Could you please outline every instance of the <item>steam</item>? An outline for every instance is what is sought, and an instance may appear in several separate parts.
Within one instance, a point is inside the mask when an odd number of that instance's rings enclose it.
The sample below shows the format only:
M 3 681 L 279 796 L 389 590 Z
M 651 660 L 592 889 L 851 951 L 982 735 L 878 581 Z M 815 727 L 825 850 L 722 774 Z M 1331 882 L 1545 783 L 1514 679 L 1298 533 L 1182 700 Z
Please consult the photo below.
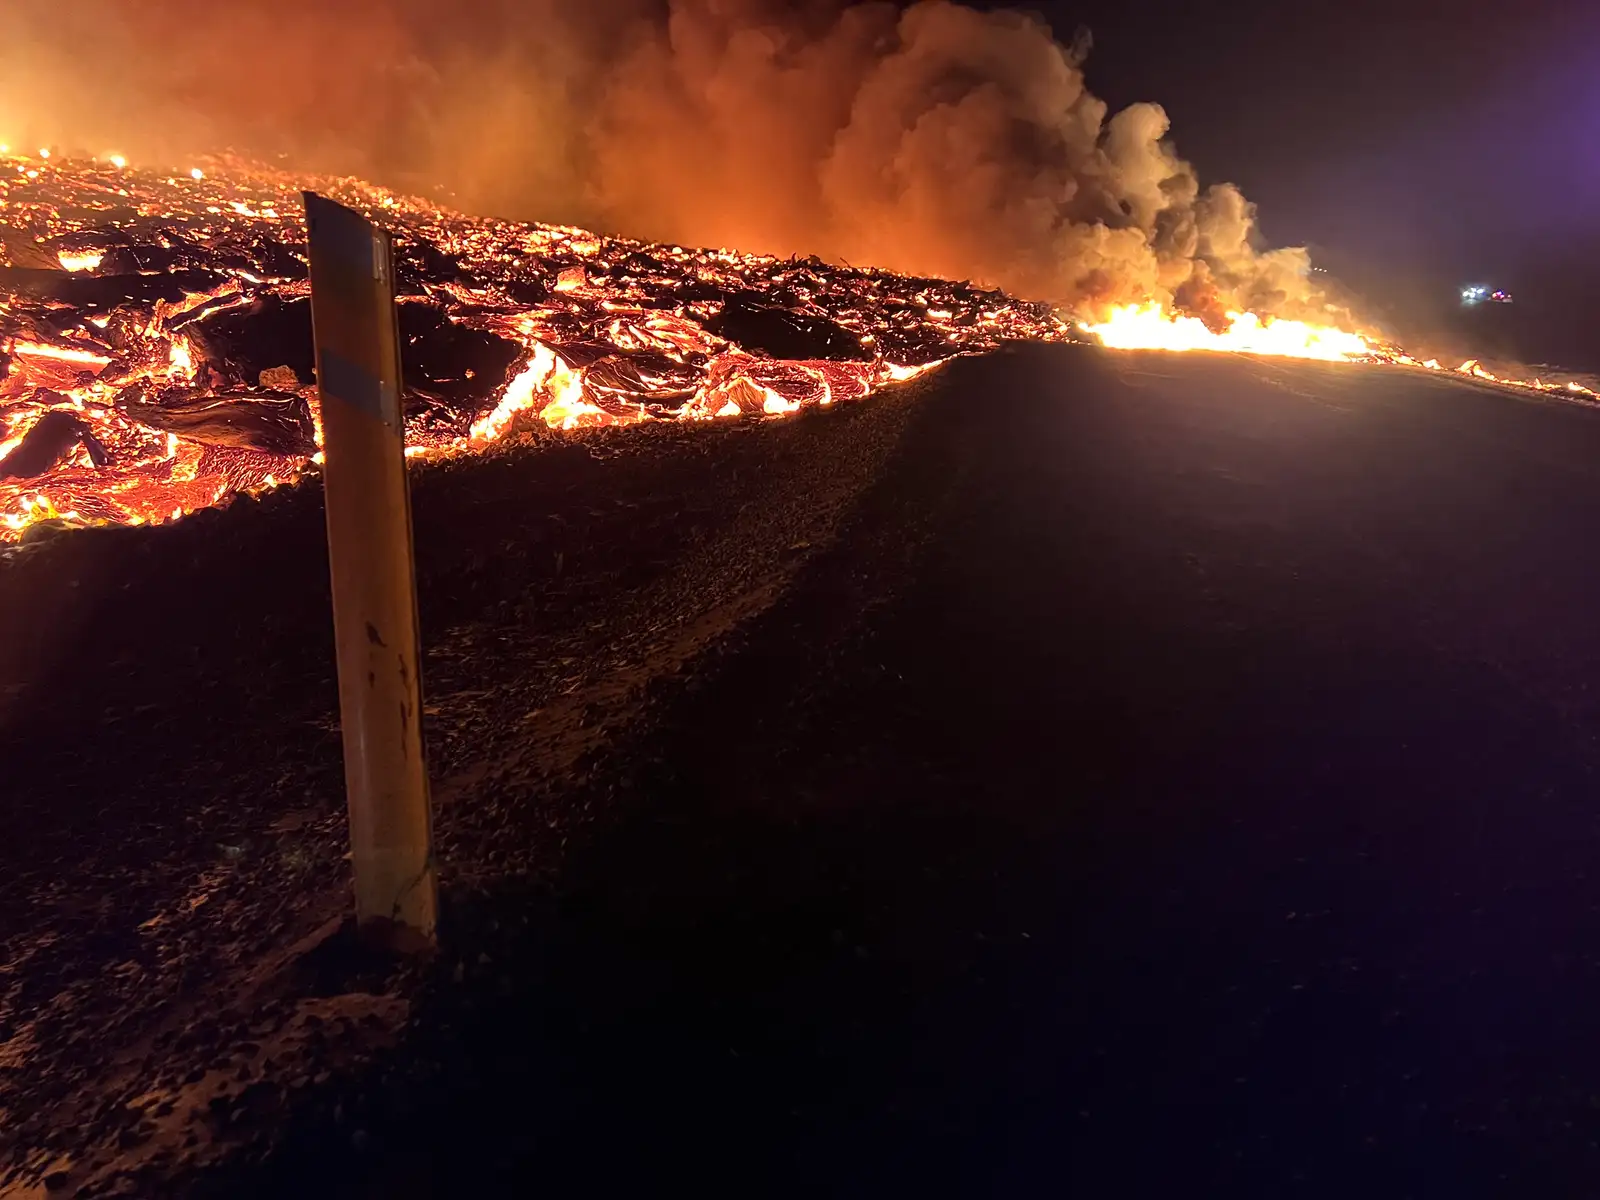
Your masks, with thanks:
M 577 13 L 553 0 L 373 0 L 329 6 L 317 0 L 250 0 L 225 6 L 194 0 L 129 5 L 16 0 L 0 23 L 16 71 L 0 82 L 0 138 L 29 136 L 98 151 L 174 155 L 230 147 L 318 169 L 370 174 L 426 193 L 442 185 L 462 206 L 503 215 L 570 222 L 652 239 L 826 258 L 989 283 L 1083 311 L 1152 298 L 1213 320 L 1232 307 L 1304 319 L 1329 319 L 1330 305 L 1311 283 L 1303 249 L 1259 250 L 1254 209 L 1230 183 L 1205 187 L 1168 141 L 1169 119 L 1157 104 L 1137 103 L 1113 115 L 1084 85 L 1085 40 L 1063 46 L 1039 18 L 1018 12 L 981 12 L 942 0 L 897 4 L 776 3 L 765 0 L 596 0 Z

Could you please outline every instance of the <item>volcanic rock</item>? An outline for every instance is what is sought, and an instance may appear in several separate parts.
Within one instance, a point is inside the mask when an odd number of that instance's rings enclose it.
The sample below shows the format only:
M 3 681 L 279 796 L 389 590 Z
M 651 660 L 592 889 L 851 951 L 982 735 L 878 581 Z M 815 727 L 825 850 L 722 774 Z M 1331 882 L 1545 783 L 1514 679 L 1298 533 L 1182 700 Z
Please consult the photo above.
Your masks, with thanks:
M 268 294 L 247 305 L 222 312 L 184 326 L 187 336 L 209 366 L 237 385 L 254 386 L 263 371 L 287 365 L 303 384 L 315 379 L 315 361 L 310 299 L 303 297 L 286 298 Z
M 311 455 L 315 450 L 312 421 L 306 400 L 296 395 L 202 395 L 168 399 L 163 396 L 162 403 L 124 402 L 124 411 L 143 423 L 200 444 L 261 451 L 279 455 Z
M 861 343 L 859 336 L 832 320 L 814 313 L 799 312 L 765 303 L 752 295 L 735 293 L 725 301 L 721 313 L 705 322 L 709 331 L 738 345 L 747 351 L 761 351 L 775 358 L 796 359 L 870 360 L 872 355 Z
M 510 379 L 512 366 L 523 354 L 521 347 L 492 333 L 452 321 L 442 310 L 429 304 L 407 303 L 399 307 L 403 378 L 407 392 L 461 410 L 473 408 L 483 400 L 502 391 Z
M 163 274 L 107 274 L 104 261 L 99 273 L 94 275 L 25 267 L 0 267 L 0 291 L 59 302 L 76 309 L 98 308 L 105 309 L 124 304 L 150 305 L 158 301 L 177 302 L 187 295 L 212 291 L 224 281 L 226 276 L 204 269 L 182 269 Z
M 460 262 L 456 257 L 444 253 L 422 237 L 395 237 L 393 245 L 397 283 L 402 294 L 422 294 L 423 285 L 430 283 L 439 284 L 461 280 L 464 273 Z
M 692 398 L 704 378 L 703 370 L 676 361 L 663 354 L 640 353 L 629 355 L 612 355 L 590 365 L 584 376 L 585 390 L 597 405 L 609 411 L 616 411 L 630 403 L 675 410 Z
M 50 470 L 65 458 L 78 444 L 85 444 L 98 465 L 103 465 L 107 458 L 105 450 L 76 415 L 66 410 L 49 410 L 36 421 L 20 443 L 0 463 L 0 478 L 32 478 Z

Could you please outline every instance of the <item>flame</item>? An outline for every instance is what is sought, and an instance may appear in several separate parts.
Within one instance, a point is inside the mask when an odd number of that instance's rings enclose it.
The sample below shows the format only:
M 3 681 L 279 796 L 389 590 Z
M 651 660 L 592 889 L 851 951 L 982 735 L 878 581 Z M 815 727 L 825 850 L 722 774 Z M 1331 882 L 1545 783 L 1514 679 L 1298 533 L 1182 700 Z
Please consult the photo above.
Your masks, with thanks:
M 549 427 L 562 430 L 570 430 L 581 426 L 611 423 L 608 413 L 587 399 L 582 378 L 568 369 L 565 363 L 557 359 L 555 366 L 545 383 L 545 390 L 552 398 L 540 411 L 539 416 Z
M 28 527 L 41 521 L 59 519 L 68 515 L 59 512 L 45 493 L 34 493 L 20 497 L 18 512 L 0 514 L 0 525 L 14 533 L 25 531 Z
M 1373 353 L 1373 344 L 1361 334 L 1290 320 L 1263 319 L 1253 313 L 1228 312 L 1228 329 L 1216 332 L 1198 318 L 1171 314 L 1157 303 L 1117 306 L 1103 323 L 1082 325 L 1083 330 L 1098 337 L 1104 345 L 1117 349 L 1200 350 L 1268 355 L 1329 361 L 1345 361 L 1367 357 Z
M 80 252 L 60 251 L 57 257 L 63 269 L 69 272 L 92 271 L 99 266 L 104 257 L 104 251 L 91 250 Z
M 797 400 L 791 400 L 777 394 L 770 389 L 760 389 L 765 393 L 762 405 L 762 411 L 768 415 L 783 415 L 798 411 L 802 404 Z
M 478 442 L 490 442 L 501 436 L 518 413 L 532 407 L 539 396 L 541 387 L 554 369 L 555 354 L 539 343 L 528 366 L 509 383 L 494 409 L 471 427 L 469 438 Z
M 193 357 L 186 339 L 179 337 L 174 339 L 169 343 L 168 352 L 169 360 L 168 373 L 175 377 L 192 378 L 195 372 Z
M 1576 381 L 1553 383 L 1538 378 L 1528 379 L 1497 375 L 1485 369 L 1477 359 L 1469 359 L 1450 371 L 1435 358 L 1420 360 L 1372 335 L 1289 320 L 1263 319 L 1253 313 L 1228 313 L 1229 327 L 1218 333 L 1197 318 L 1169 313 L 1157 303 L 1116 307 L 1104 322 L 1079 324 L 1082 330 L 1099 338 L 1103 345 L 1114 349 L 1198 350 L 1336 361 L 1365 361 L 1466 376 L 1505 387 L 1565 395 L 1585 400 L 1600 400 L 1600 393 Z

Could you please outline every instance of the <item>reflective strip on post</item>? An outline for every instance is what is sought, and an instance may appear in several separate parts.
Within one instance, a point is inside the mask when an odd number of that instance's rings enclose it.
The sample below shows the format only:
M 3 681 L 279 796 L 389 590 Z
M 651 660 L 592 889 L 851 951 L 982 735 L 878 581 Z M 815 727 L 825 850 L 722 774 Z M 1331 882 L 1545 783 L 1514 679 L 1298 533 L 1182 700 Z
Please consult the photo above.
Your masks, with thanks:
M 358 213 L 307 191 L 314 333 L 324 444 L 324 479 L 344 754 L 358 923 L 364 932 L 403 950 L 430 947 L 436 938 L 437 905 L 429 798 L 421 729 L 420 659 L 411 517 L 404 451 L 399 342 L 390 238 Z

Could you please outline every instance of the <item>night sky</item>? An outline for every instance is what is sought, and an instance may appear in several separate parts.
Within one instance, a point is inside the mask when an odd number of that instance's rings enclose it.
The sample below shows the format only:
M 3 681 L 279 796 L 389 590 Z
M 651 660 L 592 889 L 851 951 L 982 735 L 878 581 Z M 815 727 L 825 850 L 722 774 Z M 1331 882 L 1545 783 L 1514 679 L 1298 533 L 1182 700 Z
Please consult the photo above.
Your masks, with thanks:
M 1081 24 L 1095 37 L 1087 68 L 1090 87 L 1114 106 L 1151 99 L 1168 109 L 1178 150 L 1198 167 L 1203 181 L 1232 180 L 1258 205 L 1264 234 L 1275 244 L 1310 244 L 1319 260 L 1368 292 L 1447 297 L 1455 284 L 1481 280 L 1514 289 L 1525 320 L 1537 311 L 1565 323 L 1564 343 L 1583 335 L 1578 326 L 1600 318 L 1595 279 L 1600 272 L 1600 5 L 1582 0 L 1321 0 L 1242 6 L 1155 0 L 1123 5 L 1102 0 L 1049 0 L 1034 4 L 1064 40 Z

